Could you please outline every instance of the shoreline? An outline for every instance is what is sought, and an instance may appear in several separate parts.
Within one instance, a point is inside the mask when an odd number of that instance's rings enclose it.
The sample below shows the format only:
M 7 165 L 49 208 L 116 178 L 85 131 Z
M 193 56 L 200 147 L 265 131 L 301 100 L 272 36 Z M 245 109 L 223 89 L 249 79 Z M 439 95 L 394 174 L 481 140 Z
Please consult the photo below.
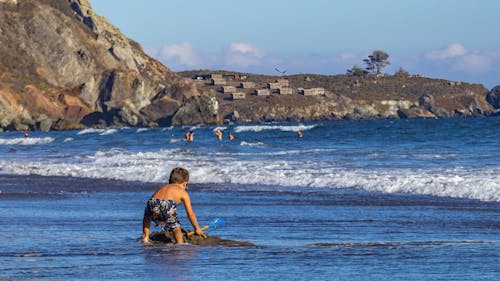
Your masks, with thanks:
M 288 121 L 289 120 L 281 121 L 272 121 L 250 122 L 234 122 L 232 121 L 228 123 L 208 123 L 185 125 L 146 126 L 113 125 L 111 126 L 95 126 L 78 128 L 64 129 L 36 130 L 2 130 L 0 127 L 0 134 L 4 133 L 27 132 L 25 131 L 34 132 L 54 132 L 75 131 L 79 131 L 91 129 L 99 130 L 120 129 L 129 128 L 134 129 L 147 128 L 145 129 L 164 128 L 170 128 L 179 129 L 189 127 L 195 127 L 199 126 L 203 127 L 218 126 L 249 126 L 253 125 L 257 126 L 273 124 L 273 125 L 278 124 L 312 123 L 327 122 L 359 122 L 382 121 L 393 121 L 416 120 L 420 121 L 431 120 L 456 120 L 479 119 L 500 118 L 500 111 L 495 115 L 475 116 L 453 117 L 446 118 L 434 117 L 420 117 L 403 119 L 405 118 L 384 118 L 362 119 L 326 119 L 310 120 Z
M 346 205 L 401 206 L 424 206 L 430 204 L 450 207 L 457 205 L 484 206 L 498 206 L 500 202 L 496 201 L 485 201 L 477 199 L 438 196 L 427 194 L 406 193 L 402 192 L 389 193 L 352 188 L 316 188 L 296 187 L 276 188 L 275 186 L 238 184 L 196 184 L 190 184 L 190 192 L 201 193 L 226 193 L 243 194 L 258 196 L 287 196 L 290 203 L 297 201 L 300 205 L 300 198 L 307 196 L 322 196 L 326 198 L 332 197 L 336 198 L 311 202 L 314 205 Z M 137 181 L 128 181 L 122 180 L 88 178 L 65 176 L 18 175 L 10 174 L 0 174 L 0 198 L 5 197 L 20 196 L 24 198 L 28 196 L 44 197 L 63 196 L 71 194 L 80 194 L 108 192 L 140 192 L 151 193 L 163 184 L 161 183 L 149 183 Z

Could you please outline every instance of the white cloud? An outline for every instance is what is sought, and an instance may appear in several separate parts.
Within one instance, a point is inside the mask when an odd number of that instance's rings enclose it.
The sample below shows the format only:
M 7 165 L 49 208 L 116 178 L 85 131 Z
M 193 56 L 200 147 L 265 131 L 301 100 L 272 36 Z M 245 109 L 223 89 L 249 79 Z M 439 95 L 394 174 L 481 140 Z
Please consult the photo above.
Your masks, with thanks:
M 201 60 L 194 50 L 191 44 L 187 42 L 183 42 L 181 43 L 173 44 L 169 45 L 165 45 L 161 50 L 159 57 L 164 60 L 168 63 L 166 64 L 174 62 L 187 67 L 195 67 L 201 65 Z
M 233 65 L 245 67 L 249 66 L 262 65 L 262 60 L 265 56 L 265 52 L 258 48 L 249 44 L 243 43 L 230 43 L 225 50 L 225 64 L 229 66 L 229 65 Z
M 470 54 L 465 56 L 464 56 L 454 65 L 454 69 L 465 72 L 470 73 L 483 73 L 487 72 L 491 70 L 492 60 L 490 57 L 484 55 L 476 54 Z
M 344 53 L 340 54 L 340 60 L 345 60 L 349 61 L 357 58 L 357 55 L 353 53 Z
M 458 43 L 454 43 L 443 49 L 442 49 L 431 51 L 425 54 L 425 58 L 432 60 L 439 60 L 453 58 L 463 56 L 467 54 L 467 50 L 465 47 Z

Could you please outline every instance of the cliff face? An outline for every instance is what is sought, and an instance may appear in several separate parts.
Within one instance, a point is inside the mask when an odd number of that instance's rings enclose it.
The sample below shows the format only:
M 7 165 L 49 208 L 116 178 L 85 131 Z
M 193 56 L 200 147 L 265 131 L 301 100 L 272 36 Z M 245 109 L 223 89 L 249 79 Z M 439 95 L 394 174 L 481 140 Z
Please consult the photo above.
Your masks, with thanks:
M 419 118 L 451 118 L 488 116 L 498 114 L 500 85 L 489 92 L 483 85 L 427 78 L 416 75 L 409 75 L 404 77 L 391 75 L 383 76 L 368 75 L 363 77 L 348 75 L 322 75 L 304 74 L 281 77 L 239 73 L 238 76 L 245 77 L 244 81 L 234 79 L 235 73 L 219 71 L 224 77 L 228 77 L 226 85 L 235 87 L 236 91 L 246 93 L 246 98 L 232 100 L 230 93 L 221 93 L 220 86 L 213 86 L 206 80 L 197 81 L 205 91 L 219 92 L 215 95 L 219 102 L 219 111 L 222 118 L 228 121 L 245 122 L 296 121 L 352 119 Z M 283 78 L 287 80 L 292 93 L 288 95 L 281 95 L 274 93 L 267 96 L 255 96 L 255 90 L 265 88 L 269 83 Z M 320 96 L 306 96 L 299 94 L 299 88 L 315 88 L 319 87 L 325 89 L 325 94 Z M 188 71 L 180 73 L 183 77 L 192 78 L 206 77 L 212 73 L 209 71 Z M 239 85 L 243 82 L 253 82 L 255 89 L 242 89 Z
M 218 86 L 212 86 L 205 81 L 196 81 L 191 78 L 204 73 L 189 72 L 177 74 L 145 54 L 137 43 L 127 38 L 106 20 L 93 12 L 88 0 L 0 0 L 0 130 L 42 130 L 113 126 L 145 126 L 219 123 L 223 120 L 241 122 L 325 120 L 332 119 L 421 118 L 483 116 L 499 114 L 499 87 L 494 88 L 490 93 L 481 85 L 417 77 L 356 77 L 344 75 L 329 76 L 313 75 L 298 75 L 286 77 L 293 88 L 304 88 L 323 87 L 326 94 L 320 97 L 306 97 L 295 93 L 289 96 L 272 95 L 267 97 L 257 97 L 248 91 L 246 100 L 232 100 L 230 95 L 218 93 Z M 248 74 L 248 81 L 253 81 L 261 88 L 279 77 Z M 237 87 L 241 81 L 229 81 Z
M 0 129 L 18 130 L 37 129 L 69 129 L 90 126 L 148 126 L 170 122 L 178 109 L 195 99 L 200 93 L 193 84 L 180 77 L 161 64 L 144 54 L 139 44 L 127 38 L 103 18 L 94 13 L 87 0 L 0 0 Z

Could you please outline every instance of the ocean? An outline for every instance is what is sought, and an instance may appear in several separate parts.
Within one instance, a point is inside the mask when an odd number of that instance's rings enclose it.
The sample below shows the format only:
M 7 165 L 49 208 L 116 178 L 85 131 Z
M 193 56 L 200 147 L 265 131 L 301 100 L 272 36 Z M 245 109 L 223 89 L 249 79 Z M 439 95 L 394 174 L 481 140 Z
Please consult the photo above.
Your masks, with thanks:
M 0 134 L 0 280 L 260 280 L 500 280 L 500 117 L 487 118 L 354 121 L 326 121 L 295 123 L 155 128 L 115 128 L 72 131 L 32 132 L 25 139 L 22 132 L 5 132 Z M 250 246 L 207 246 L 156 244 L 146 246 L 139 243 L 145 202 L 158 187 L 167 182 L 171 169 L 178 166 L 189 169 L 191 177 L 189 188 L 192 203 L 201 226 L 216 218 L 224 218 L 225 226 L 208 230 L 209 235 L 254 244 Z M 181 205 L 179 212 L 181 223 L 186 230 L 191 228 Z M 194 142 L 184 141 L 185 131 L 194 131 Z M 213 133 L 217 128 L 223 131 L 223 139 L 219 142 Z M 228 131 L 234 134 L 235 140 L 227 140 Z

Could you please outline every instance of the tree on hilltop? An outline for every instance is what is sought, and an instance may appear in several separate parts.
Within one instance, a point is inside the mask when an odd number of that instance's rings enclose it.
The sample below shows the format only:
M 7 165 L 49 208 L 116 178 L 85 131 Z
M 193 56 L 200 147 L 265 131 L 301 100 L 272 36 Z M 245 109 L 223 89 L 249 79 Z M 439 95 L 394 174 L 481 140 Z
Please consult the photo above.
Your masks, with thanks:
M 357 65 L 354 65 L 352 68 L 347 70 L 347 74 L 349 75 L 361 77 L 366 75 L 368 72 L 362 68 Z
M 384 67 L 390 64 L 388 60 L 389 56 L 388 54 L 382 51 L 378 50 L 371 52 L 373 53 L 367 57 L 369 58 L 362 60 L 365 62 L 367 71 L 372 74 L 380 74 L 383 67 Z
M 410 73 L 401 67 L 394 73 L 394 76 L 401 78 L 406 78 L 410 77 Z

